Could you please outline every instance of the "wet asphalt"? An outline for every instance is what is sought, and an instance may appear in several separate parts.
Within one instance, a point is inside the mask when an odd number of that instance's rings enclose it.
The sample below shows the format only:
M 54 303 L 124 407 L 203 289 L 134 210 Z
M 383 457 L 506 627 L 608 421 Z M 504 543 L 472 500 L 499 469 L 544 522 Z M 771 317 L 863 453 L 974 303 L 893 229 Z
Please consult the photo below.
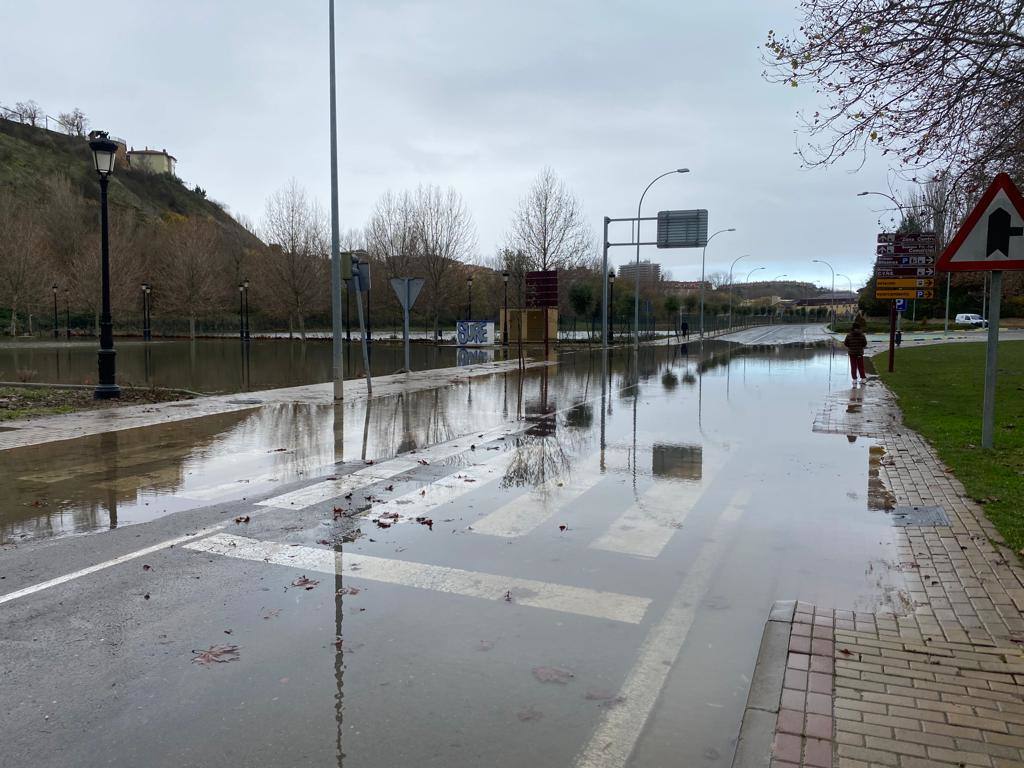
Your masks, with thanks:
M 335 408 L 277 407 L 120 435 L 115 445 L 100 438 L 5 452 L 0 461 L 7 482 L 0 524 L 0 765 L 295 766 L 729 766 L 766 613 L 776 599 L 803 599 L 825 606 L 873 610 L 899 604 L 901 591 L 889 518 L 868 505 L 870 442 L 811 429 L 829 399 L 851 397 L 844 356 L 823 345 L 751 346 L 692 343 L 616 351 L 605 368 L 599 355 L 569 353 L 553 368 L 475 380 L 427 392 Z M 194 533 L 199 536 L 5 602 L 3 596 Z

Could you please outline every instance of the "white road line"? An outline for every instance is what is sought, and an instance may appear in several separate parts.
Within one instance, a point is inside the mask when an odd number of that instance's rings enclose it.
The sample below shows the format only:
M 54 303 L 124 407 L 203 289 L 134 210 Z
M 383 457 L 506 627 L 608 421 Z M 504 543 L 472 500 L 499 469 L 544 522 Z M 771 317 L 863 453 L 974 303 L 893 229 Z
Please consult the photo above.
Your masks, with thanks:
M 389 499 L 383 503 L 372 505 L 363 517 L 365 519 L 377 519 L 383 516 L 399 515 L 395 522 L 412 520 L 416 517 L 420 517 L 473 491 L 499 478 L 516 457 L 514 450 L 507 450 L 483 456 L 480 462 L 429 483 L 422 488 Z
M 0 596 L 0 604 L 12 601 L 105 569 L 141 557 L 169 548 L 178 544 L 206 536 L 225 527 L 226 523 L 208 527 L 194 533 L 170 539 L 146 548 L 129 553 L 107 561 L 34 585 L 18 590 Z
M 703 464 L 701 480 L 693 482 L 656 479 L 654 485 L 646 491 L 617 519 L 611 524 L 606 532 L 590 544 L 590 548 L 651 558 L 658 556 L 707 489 L 720 467 L 721 458 L 709 460 Z
M 339 554 L 327 549 L 288 545 L 225 534 L 217 535 L 184 545 L 188 549 L 242 559 L 292 567 L 303 570 L 333 574 L 337 573 L 339 557 L 342 574 L 349 577 L 494 601 L 504 601 L 509 593 L 514 603 L 584 616 L 633 624 L 641 622 L 651 601 L 647 598 L 525 579 L 483 573 L 414 562 L 347 553 Z
M 672 667 L 676 662 L 694 620 L 699 601 L 708 588 L 710 580 L 728 543 L 728 535 L 739 519 L 750 498 L 749 490 L 741 490 L 735 494 L 713 529 L 710 541 L 702 547 L 689 570 L 680 590 L 675 594 L 663 617 L 647 636 L 620 692 L 622 704 L 608 711 L 574 764 L 575 768 L 622 768 L 626 766 Z
M 340 497 L 351 492 L 416 468 L 420 459 L 433 463 L 457 455 L 470 449 L 470 445 L 477 442 L 484 442 L 525 429 L 525 426 L 510 423 L 479 433 L 472 433 L 453 440 L 435 445 L 415 453 L 403 454 L 395 458 L 362 468 L 335 480 L 324 481 L 262 501 L 256 505 L 286 509 L 303 509 L 312 505 Z
M 552 516 L 556 512 L 596 486 L 603 476 L 595 455 L 588 458 L 566 478 L 552 478 L 523 495 L 511 500 L 491 513 L 472 523 L 471 529 L 474 533 L 500 537 L 512 538 L 526 535 Z

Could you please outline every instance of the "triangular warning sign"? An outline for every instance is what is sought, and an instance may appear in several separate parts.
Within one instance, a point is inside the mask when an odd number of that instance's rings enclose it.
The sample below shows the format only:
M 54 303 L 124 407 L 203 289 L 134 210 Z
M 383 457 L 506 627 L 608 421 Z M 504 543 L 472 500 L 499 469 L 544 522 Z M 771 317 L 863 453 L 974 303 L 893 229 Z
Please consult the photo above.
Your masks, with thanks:
M 935 268 L 941 271 L 973 271 L 1024 270 L 1024 197 L 1007 174 L 999 173 L 964 222 L 950 243 L 943 252 Z

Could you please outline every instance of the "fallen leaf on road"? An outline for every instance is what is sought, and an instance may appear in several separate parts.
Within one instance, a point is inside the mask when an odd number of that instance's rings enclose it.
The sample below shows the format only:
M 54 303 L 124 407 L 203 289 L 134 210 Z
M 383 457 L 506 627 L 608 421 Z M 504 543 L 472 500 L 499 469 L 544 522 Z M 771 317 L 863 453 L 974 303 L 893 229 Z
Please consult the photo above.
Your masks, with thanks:
M 507 590 L 504 596 L 504 600 L 507 602 L 512 602 L 513 599 L 510 590 Z
M 237 524 L 248 523 L 250 522 L 250 516 L 246 515 L 242 515 L 244 516 L 239 516 L 234 518 L 234 522 Z
M 332 543 L 332 542 L 326 539 L 318 539 L 316 543 L 323 545 L 328 545 L 329 547 Z
M 429 518 L 421 517 L 414 518 L 418 524 L 424 525 L 428 527 L 428 529 L 432 531 L 433 524 L 433 520 Z
M 380 528 L 386 529 L 391 527 L 392 523 L 384 521 L 380 519 L 375 520 L 376 525 Z
M 333 519 L 336 520 L 343 518 L 345 516 L 345 512 L 342 508 L 334 507 L 332 511 Z
M 532 671 L 534 676 L 538 681 L 548 683 L 566 684 L 575 676 L 572 672 L 561 668 L 541 666 L 542 667 L 534 667 Z
M 384 488 L 385 491 L 392 491 L 394 490 L 394 486 L 392 483 Z
M 281 609 L 268 609 L 263 612 L 261 617 L 265 620 L 268 620 L 277 617 L 281 613 Z
M 371 465 L 375 463 L 374 460 L 370 459 L 363 462 L 367 465 Z
M 144 571 L 148 571 L 151 570 L 151 566 L 147 564 L 143 564 L 142 568 Z
M 521 709 L 517 713 L 517 718 L 523 722 L 528 722 L 540 720 L 544 717 L 543 713 L 532 706 Z
M 303 588 L 308 591 L 312 589 L 319 584 L 319 580 L 312 580 L 304 575 L 296 579 L 291 584 L 291 586 Z
M 495 645 L 495 640 L 480 640 L 478 643 L 477 650 L 482 651 L 489 651 L 493 649 Z
M 567 525 L 563 524 L 559 524 L 559 526 L 558 527 L 561 532 L 565 532 L 563 531 L 567 530 Z
M 219 644 L 202 651 L 192 651 L 195 655 L 192 660 L 193 663 L 198 663 L 205 666 L 209 666 L 215 663 L 225 663 L 239 659 L 239 649 L 237 645 L 223 644 Z
M 345 494 L 343 498 L 347 499 L 351 499 L 354 493 L 350 492 L 346 494 Z
M 353 596 L 358 594 L 362 590 L 357 587 L 344 587 L 336 591 L 336 595 L 349 595 Z
M 421 458 L 422 459 L 418 459 L 418 463 L 422 465 L 427 465 L 430 463 L 426 460 Z

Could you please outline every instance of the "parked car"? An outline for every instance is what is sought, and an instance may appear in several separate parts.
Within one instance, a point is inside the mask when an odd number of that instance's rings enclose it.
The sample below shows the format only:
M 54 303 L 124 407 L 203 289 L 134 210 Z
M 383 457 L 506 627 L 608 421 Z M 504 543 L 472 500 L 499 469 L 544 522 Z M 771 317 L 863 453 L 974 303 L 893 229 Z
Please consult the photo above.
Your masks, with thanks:
M 959 325 L 967 325 L 984 328 L 988 326 L 988 321 L 984 319 L 981 315 L 968 313 L 956 314 L 955 323 Z

